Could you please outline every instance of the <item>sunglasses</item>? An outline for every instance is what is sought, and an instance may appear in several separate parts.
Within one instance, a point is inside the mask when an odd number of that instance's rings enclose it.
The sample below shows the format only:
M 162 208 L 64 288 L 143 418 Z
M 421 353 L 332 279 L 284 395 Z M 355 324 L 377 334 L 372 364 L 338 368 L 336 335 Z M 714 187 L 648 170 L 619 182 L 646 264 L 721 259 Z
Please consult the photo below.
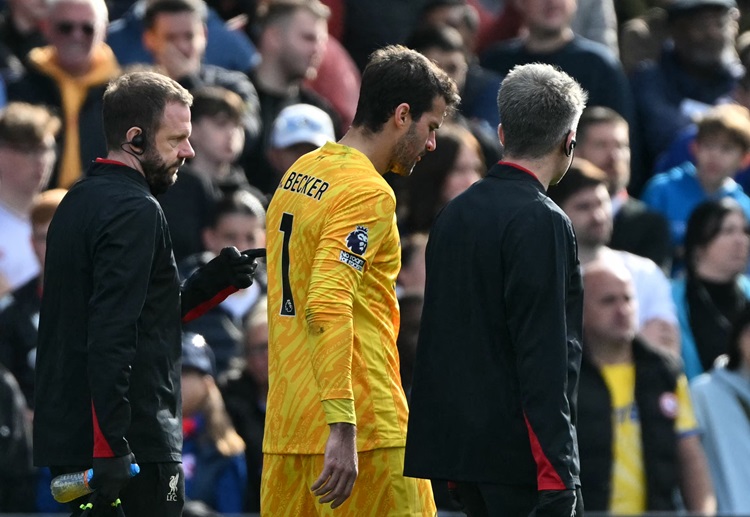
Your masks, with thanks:
M 87 38 L 93 36 L 95 29 L 94 25 L 89 23 L 77 23 L 66 21 L 55 24 L 55 29 L 59 34 L 67 36 L 71 35 L 78 27 Z

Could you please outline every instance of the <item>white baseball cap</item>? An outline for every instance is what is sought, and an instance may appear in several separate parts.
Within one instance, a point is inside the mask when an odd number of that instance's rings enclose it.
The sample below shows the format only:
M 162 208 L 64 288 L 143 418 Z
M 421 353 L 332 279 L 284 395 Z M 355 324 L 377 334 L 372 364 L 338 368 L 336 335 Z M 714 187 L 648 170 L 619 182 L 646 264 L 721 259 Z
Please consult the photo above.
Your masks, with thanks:
M 301 143 L 309 143 L 320 147 L 328 141 L 335 141 L 335 134 L 332 121 L 329 115 L 319 108 L 309 104 L 294 104 L 283 109 L 276 118 L 273 124 L 270 141 L 271 148 L 284 148 Z

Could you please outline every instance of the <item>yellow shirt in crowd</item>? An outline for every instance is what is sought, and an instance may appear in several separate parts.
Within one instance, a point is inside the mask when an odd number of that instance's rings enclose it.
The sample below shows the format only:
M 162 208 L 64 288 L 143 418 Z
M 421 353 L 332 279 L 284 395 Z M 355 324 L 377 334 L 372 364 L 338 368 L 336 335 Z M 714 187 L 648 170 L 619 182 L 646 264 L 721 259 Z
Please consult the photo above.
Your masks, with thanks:
M 613 515 L 627 515 L 640 514 L 646 512 L 646 484 L 642 446 L 640 419 L 634 396 L 635 390 L 635 366 L 631 364 L 617 364 L 604 366 L 601 371 L 610 393 L 612 405 L 613 435 L 614 444 L 613 457 L 612 489 L 609 510 Z M 689 397 L 688 384 L 685 376 L 681 375 L 678 380 L 675 393 L 676 415 L 675 429 L 678 435 L 695 431 L 697 424 Z

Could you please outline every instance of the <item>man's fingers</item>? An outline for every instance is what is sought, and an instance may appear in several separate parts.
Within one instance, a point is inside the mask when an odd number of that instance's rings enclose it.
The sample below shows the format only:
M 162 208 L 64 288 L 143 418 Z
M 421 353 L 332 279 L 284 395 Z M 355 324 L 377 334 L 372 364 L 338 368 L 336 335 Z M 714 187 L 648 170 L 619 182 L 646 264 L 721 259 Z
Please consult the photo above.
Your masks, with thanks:
M 335 490 L 331 491 L 328 495 L 320 499 L 320 503 L 332 502 L 331 507 L 333 510 L 343 504 L 350 496 L 356 479 L 356 473 L 350 473 L 347 475 L 342 475 Z
M 327 482 L 331 475 L 331 468 L 326 465 L 320 475 L 309 489 L 317 495 L 317 492 L 326 485 L 326 481 Z M 328 490 L 321 492 L 324 493 Z

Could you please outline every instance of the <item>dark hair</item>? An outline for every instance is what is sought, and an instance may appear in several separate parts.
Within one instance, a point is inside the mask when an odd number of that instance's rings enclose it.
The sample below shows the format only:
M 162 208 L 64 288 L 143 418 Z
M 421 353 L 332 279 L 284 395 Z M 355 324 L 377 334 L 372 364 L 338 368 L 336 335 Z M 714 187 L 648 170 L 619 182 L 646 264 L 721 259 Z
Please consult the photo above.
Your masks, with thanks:
M 684 243 L 685 262 L 688 276 L 694 278 L 696 265 L 696 254 L 699 248 L 703 248 L 713 241 L 720 232 L 722 224 L 727 215 L 734 212 L 741 213 L 744 219 L 745 216 L 741 206 L 735 199 L 725 197 L 720 199 L 707 201 L 700 204 L 694 209 L 689 218 L 687 224 Z
M 238 190 L 221 198 L 210 213 L 207 222 L 207 226 L 214 229 L 222 219 L 229 215 L 239 214 L 254 217 L 265 223 L 265 210 L 261 201 L 254 195 L 246 190 Z
M 357 109 L 352 125 L 376 133 L 380 131 L 385 123 L 394 113 L 397 106 L 402 103 L 408 103 L 413 120 L 418 121 L 424 113 L 431 110 L 436 97 L 443 97 L 449 110 L 454 109 L 460 101 L 456 85 L 445 72 L 421 54 L 400 45 L 390 45 L 373 52 L 363 73 Z
M 164 13 L 173 14 L 186 12 L 199 15 L 202 21 L 206 22 L 208 12 L 205 3 L 201 0 L 156 0 L 148 4 L 143 19 L 143 26 L 144 30 L 149 30 L 153 28 L 155 24 L 158 15 Z
M 44 107 L 20 102 L 10 102 L 0 113 L 0 145 L 20 149 L 29 149 L 42 146 L 49 135 L 55 136 L 61 127 L 61 121 Z
M 269 2 L 261 3 L 258 8 L 256 15 L 254 32 L 257 34 L 263 33 L 268 27 L 281 22 L 285 22 L 300 9 L 306 10 L 319 19 L 327 20 L 330 15 L 330 9 L 318 0 L 270 0 Z
M 464 43 L 460 32 L 455 28 L 448 26 L 425 26 L 414 31 L 406 41 L 405 46 L 421 53 L 434 49 L 438 49 L 444 52 L 464 52 Z
M 728 358 L 727 369 L 735 371 L 739 369 L 742 365 L 742 360 L 740 348 L 740 342 L 741 336 L 744 331 L 750 324 L 750 306 L 748 306 L 737 316 L 733 322 L 728 341 L 728 349 L 727 354 Z
M 577 141 L 581 144 L 585 141 L 589 128 L 594 125 L 599 124 L 623 124 L 628 126 L 628 122 L 624 117 L 614 110 L 608 107 L 602 106 L 585 107 L 578 124 L 577 133 Z
M 118 150 L 126 138 L 127 131 L 133 127 L 140 127 L 147 139 L 146 143 L 152 143 L 168 103 L 180 103 L 190 107 L 192 103 L 192 95 L 177 82 L 161 74 L 153 72 L 140 71 L 125 74 L 109 83 L 103 97 L 103 122 L 106 142 L 108 150 Z
M 398 205 L 408 206 L 407 211 L 401 219 L 405 232 L 429 232 L 433 222 L 438 213 L 446 203 L 441 197 L 444 186 L 449 175 L 452 171 L 457 159 L 462 145 L 467 145 L 474 148 L 481 158 L 481 148 L 472 133 L 464 127 L 457 124 L 445 123 L 436 134 L 436 149 L 424 155 L 415 166 L 412 175 L 400 181 L 404 185 L 398 185 Z M 483 169 L 478 173 L 482 176 L 487 172 Z
M 192 122 L 195 123 L 205 117 L 215 117 L 221 115 L 228 117 L 231 121 L 237 124 L 241 124 L 245 109 L 245 104 L 240 96 L 236 93 L 222 87 L 216 86 L 207 86 L 198 89 L 192 92 L 193 98 L 193 103 L 191 109 Z
M 605 172 L 587 160 L 580 158 L 574 158 L 570 168 L 566 174 L 563 181 L 549 187 L 547 194 L 560 208 L 572 197 L 583 190 L 597 187 L 601 185 L 607 186 L 607 176 Z

